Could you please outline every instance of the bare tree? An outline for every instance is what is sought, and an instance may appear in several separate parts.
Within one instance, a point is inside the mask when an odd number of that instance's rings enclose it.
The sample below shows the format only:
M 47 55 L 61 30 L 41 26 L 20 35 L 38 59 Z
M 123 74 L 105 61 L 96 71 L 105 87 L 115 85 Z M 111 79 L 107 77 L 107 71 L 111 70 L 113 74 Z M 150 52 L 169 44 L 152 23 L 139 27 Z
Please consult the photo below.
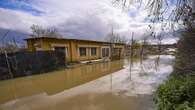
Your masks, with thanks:
M 8 35 L 10 32 L 10 30 L 6 31 L 2 36 L 0 35 L 1 40 L 0 38 L 1 43 L 0 48 L 0 53 L 6 53 L 4 52 L 8 53 L 15 52 L 19 50 L 19 47 L 14 37 L 10 40 L 9 41 L 5 41 L 6 37 L 8 37 Z
M 37 25 L 34 25 L 34 23 L 31 27 L 32 32 L 32 36 L 35 37 L 41 37 L 44 32 L 43 33 L 44 29 L 43 28 Z
M 145 47 L 147 44 L 147 37 L 144 37 L 143 40 L 142 44 L 141 42 L 141 47 L 140 56 L 143 57 L 144 53 Z
M 119 34 L 115 33 L 114 32 L 113 27 L 111 33 L 108 34 L 105 39 L 107 42 L 116 43 L 122 43 L 126 44 L 128 40 L 127 40 L 125 36 L 120 36 Z
M 168 19 L 172 21 L 171 23 L 172 25 L 179 22 L 180 21 L 182 21 L 183 25 L 185 25 L 187 28 L 188 29 L 192 30 L 193 25 L 194 26 L 195 14 L 195 1 L 193 0 L 176 0 L 176 3 L 170 2 L 174 0 L 144 0 L 147 2 L 145 7 L 150 11 L 147 12 L 150 12 L 148 16 L 149 17 L 151 17 L 151 21 L 154 22 L 158 22 L 158 21 L 162 22 Z M 136 2 L 137 3 L 143 4 L 143 0 L 113 0 L 113 4 L 115 4 L 119 5 L 124 8 L 129 8 L 129 6 Z M 170 6 L 173 6 L 171 5 L 175 5 L 173 9 L 172 9 L 170 14 L 168 15 L 170 16 L 166 16 L 170 10 Z
M 42 36 L 47 37 L 61 37 L 61 36 L 55 27 L 45 28 L 42 27 L 38 25 L 33 25 L 31 26 L 32 34 L 31 36 L 34 37 L 44 37 Z

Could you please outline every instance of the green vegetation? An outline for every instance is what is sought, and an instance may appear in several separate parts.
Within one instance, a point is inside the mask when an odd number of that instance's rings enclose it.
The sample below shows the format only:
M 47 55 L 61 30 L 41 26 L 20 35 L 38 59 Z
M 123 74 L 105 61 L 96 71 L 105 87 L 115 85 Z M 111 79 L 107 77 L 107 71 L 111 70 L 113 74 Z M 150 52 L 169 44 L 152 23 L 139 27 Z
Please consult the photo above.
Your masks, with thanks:
M 159 110 L 194 110 L 195 108 L 195 77 L 185 76 L 187 77 L 180 78 L 176 78 L 178 77 L 174 76 L 175 75 L 171 76 L 169 80 L 164 84 L 160 86 L 156 93 L 156 99 L 157 105 Z
M 136 49 L 140 49 L 142 45 L 138 40 L 133 40 L 132 47 L 132 48 L 136 50 Z
M 169 79 L 163 84 L 159 87 L 155 95 L 155 100 L 159 110 L 195 110 L 195 62 L 195 56 L 194 58 L 195 52 L 195 48 L 194 41 L 195 43 L 195 39 L 191 34 L 193 33 L 183 33 L 183 36 L 186 36 L 180 39 L 179 44 L 178 51 L 176 55 L 176 59 L 173 72 Z

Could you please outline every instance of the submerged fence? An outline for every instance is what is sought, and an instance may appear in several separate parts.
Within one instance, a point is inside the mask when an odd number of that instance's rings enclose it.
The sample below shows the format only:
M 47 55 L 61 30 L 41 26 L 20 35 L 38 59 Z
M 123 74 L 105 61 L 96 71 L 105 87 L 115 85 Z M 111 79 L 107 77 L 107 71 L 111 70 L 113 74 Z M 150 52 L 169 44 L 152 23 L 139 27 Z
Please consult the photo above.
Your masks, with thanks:
M 0 55 L 0 80 L 3 80 L 17 77 L 33 75 L 34 74 L 38 74 L 51 71 L 61 67 L 64 67 L 65 65 L 65 55 L 63 52 L 55 51 L 39 51 L 35 52 L 21 52 L 11 53 L 5 54 L 7 53 L 1 54 Z

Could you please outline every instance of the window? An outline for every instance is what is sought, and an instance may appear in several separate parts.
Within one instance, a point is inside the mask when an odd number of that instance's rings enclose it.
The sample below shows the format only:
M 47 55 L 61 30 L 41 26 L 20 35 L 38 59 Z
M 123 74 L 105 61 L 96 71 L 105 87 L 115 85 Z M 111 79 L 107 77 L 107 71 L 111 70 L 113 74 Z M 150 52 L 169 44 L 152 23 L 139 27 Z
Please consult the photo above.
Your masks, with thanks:
M 91 48 L 91 56 L 96 56 L 96 48 Z
M 102 48 L 102 57 L 109 57 L 109 48 Z
M 80 47 L 79 50 L 80 56 L 86 56 L 86 48 L 82 47 Z

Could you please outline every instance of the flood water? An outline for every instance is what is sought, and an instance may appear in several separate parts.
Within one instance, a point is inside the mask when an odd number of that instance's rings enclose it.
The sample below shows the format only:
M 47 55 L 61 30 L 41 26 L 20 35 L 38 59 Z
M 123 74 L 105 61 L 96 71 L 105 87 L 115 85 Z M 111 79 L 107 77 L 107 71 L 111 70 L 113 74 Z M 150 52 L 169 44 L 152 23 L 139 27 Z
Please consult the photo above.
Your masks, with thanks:
M 141 60 L 138 58 L 134 58 L 133 60 L 127 59 L 109 62 L 105 63 L 89 64 L 73 68 L 52 72 L 45 74 L 37 75 L 26 77 L 3 81 L 0 81 L 0 110 L 151 110 L 155 109 L 153 101 L 153 93 L 159 85 L 164 82 L 172 71 L 172 64 L 175 57 L 168 55 L 163 55 L 159 56 L 149 56 Z

